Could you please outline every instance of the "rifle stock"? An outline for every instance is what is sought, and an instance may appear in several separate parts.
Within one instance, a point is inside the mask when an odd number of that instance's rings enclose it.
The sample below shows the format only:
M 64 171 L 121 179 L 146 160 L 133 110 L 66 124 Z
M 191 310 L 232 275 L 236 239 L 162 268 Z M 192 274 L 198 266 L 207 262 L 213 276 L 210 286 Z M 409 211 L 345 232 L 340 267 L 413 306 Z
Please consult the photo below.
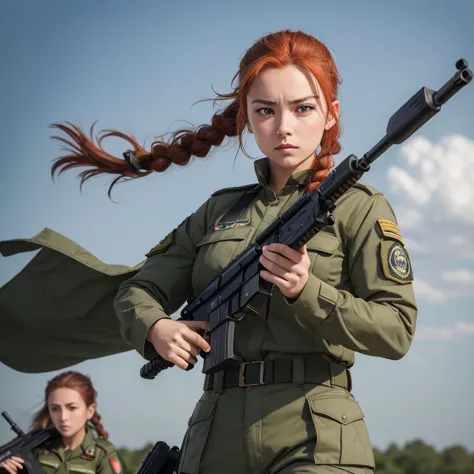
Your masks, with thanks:
M 465 59 L 461 59 L 456 62 L 457 72 L 437 92 L 423 87 L 400 108 L 389 120 L 385 136 L 359 160 L 355 155 L 350 155 L 337 166 L 320 185 L 317 189 L 303 196 L 291 207 L 269 225 L 243 253 L 232 261 L 208 285 L 198 297 L 191 295 L 181 313 L 181 320 L 209 321 L 210 353 L 202 354 L 204 361 L 202 373 L 207 374 L 233 366 L 241 361 L 234 351 L 234 339 L 235 325 L 247 315 L 257 314 L 272 291 L 272 286 L 259 277 L 260 268 L 259 261 L 262 247 L 276 242 L 285 244 L 293 248 L 299 248 L 326 226 L 334 223 L 333 213 L 337 199 L 353 186 L 370 168 L 370 164 L 394 144 L 401 144 L 436 114 L 440 111 L 442 105 L 472 80 L 473 75 Z M 140 374 L 143 378 L 153 379 L 160 371 L 175 365 L 159 357 L 142 366 Z

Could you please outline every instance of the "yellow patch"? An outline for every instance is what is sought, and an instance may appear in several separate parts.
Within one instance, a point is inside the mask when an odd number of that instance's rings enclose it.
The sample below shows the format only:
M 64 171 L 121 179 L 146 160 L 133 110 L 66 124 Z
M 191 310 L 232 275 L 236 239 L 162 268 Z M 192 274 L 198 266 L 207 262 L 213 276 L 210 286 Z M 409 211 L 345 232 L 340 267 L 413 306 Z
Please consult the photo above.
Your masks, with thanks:
M 146 254 L 146 257 L 150 257 L 156 254 L 161 253 L 168 248 L 168 246 L 172 243 L 173 239 L 173 231 L 172 231 Z
M 404 246 L 404 242 L 400 232 L 397 224 L 391 221 L 383 219 L 378 219 L 378 223 L 382 232 L 384 236 L 392 239 L 397 240 L 403 244 Z

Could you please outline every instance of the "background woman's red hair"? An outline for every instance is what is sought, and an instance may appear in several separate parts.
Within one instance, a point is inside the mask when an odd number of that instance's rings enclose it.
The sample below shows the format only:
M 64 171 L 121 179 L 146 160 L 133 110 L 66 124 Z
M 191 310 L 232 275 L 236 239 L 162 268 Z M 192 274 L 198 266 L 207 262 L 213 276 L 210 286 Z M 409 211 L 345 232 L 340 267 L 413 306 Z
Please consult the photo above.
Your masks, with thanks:
M 90 378 L 81 373 L 73 371 L 66 371 L 56 376 L 49 381 L 45 389 L 45 401 L 44 405 L 34 418 L 32 424 L 32 429 L 40 429 L 53 428 L 54 426 L 50 417 L 48 407 L 48 400 L 51 393 L 55 390 L 61 388 L 68 388 L 77 391 L 81 396 L 87 407 L 96 403 L 97 393 L 93 386 Z M 101 417 L 96 410 L 91 420 L 94 426 L 101 437 L 107 439 L 108 435 L 103 426 L 101 421 Z

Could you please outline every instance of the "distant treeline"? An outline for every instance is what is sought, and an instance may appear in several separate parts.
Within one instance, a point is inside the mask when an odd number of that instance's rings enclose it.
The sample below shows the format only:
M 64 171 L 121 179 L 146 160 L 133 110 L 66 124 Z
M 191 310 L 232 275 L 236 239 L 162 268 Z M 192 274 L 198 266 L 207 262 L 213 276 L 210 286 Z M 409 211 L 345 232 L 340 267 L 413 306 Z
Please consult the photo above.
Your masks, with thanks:
M 470 452 L 464 447 L 460 445 L 451 446 L 439 451 L 422 440 L 413 440 L 402 446 L 392 444 L 384 451 L 374 448 L 374 455 L 376 462 L 376 474 L 474 474 L 474 452 Z M 147 452 L 152 448 L 151 443 L 138 450 L 131 450 L 123 448 L 119 449 L 119 455 L 126 469 L 126 474 L 135 474 Z

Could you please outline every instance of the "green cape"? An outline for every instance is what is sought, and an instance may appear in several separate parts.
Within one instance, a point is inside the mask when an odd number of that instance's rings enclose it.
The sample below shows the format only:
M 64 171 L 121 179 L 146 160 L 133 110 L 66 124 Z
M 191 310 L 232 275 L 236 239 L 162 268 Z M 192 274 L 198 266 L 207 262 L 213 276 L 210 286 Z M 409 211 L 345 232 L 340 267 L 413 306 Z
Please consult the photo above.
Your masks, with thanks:
M 134 275 L 145 262 L 132 267 L 105 264 L 80 246 L 55 231 L 46 228 L 33 238 L 0 241 L 0 252 L 4 257 L 40 249 L 38 253 L 20 272 L 0 289 L 0 361 L 15 370 L 30 373 L 46 372 L 65 368 L 83 361 L 126 351 L 133 349 L 122 338 L 114 311 L 113 300 L 121 283 Z

